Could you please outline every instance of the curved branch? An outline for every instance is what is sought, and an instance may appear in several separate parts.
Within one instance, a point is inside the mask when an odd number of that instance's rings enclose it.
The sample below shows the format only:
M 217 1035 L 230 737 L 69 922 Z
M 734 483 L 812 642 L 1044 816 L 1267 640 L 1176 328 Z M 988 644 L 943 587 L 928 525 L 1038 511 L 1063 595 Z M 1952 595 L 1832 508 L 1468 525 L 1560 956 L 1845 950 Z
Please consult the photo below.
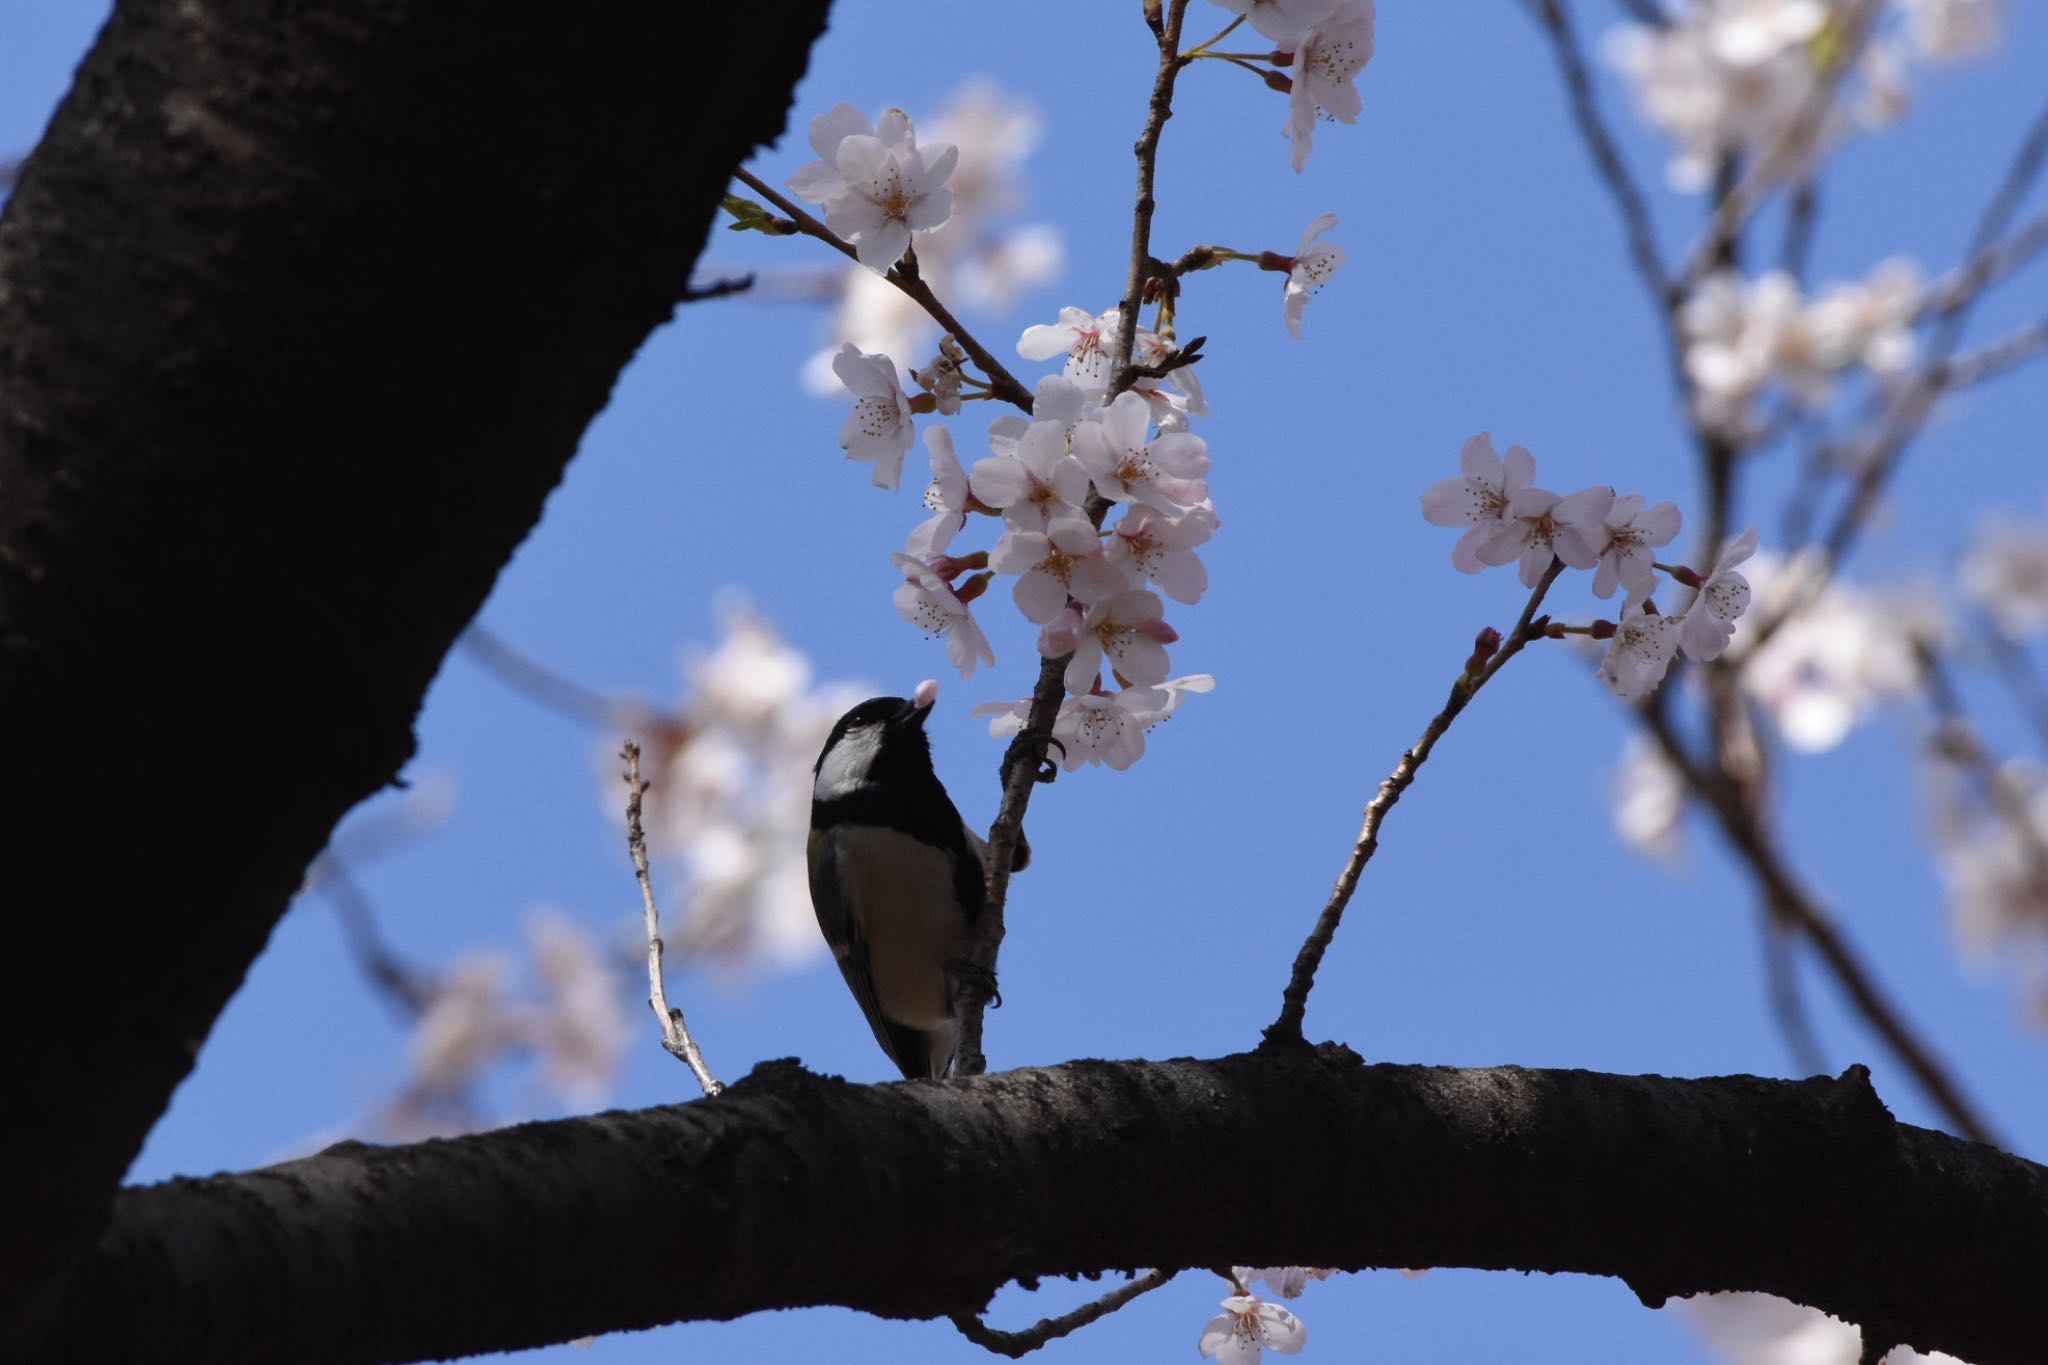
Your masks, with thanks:
M 1620 1276 L 1649 1304 L 1703 1290 L 1774 1292 L 1871 1326 L 1874 1335 L 1990 1365 L 2034 1365 L 2048 1330 L 2048 1168 L 1892 1120 L 1861 1071 L 1797 1082 L 1741 1077 L 1683 1080 L 1547 1070 L 1367 1066 L 1345 1048 L 1323 1047 L 1201 1061 L 1075 1063 L 949 1082 L 858 1086 L 775 1062 L 711 1099 L 386 1149 L 353 1144 L 254 1173 L 129 1190 L 34 1360 L 369 1362 L 528 1347 L 596 1332 L 818 1304 L 919 1319 L 975 1311 L 1005 1281 L 1144 1265 L 1458 1266 Z M 1246 1151 L 1286 1152 L 1245 1181 Z

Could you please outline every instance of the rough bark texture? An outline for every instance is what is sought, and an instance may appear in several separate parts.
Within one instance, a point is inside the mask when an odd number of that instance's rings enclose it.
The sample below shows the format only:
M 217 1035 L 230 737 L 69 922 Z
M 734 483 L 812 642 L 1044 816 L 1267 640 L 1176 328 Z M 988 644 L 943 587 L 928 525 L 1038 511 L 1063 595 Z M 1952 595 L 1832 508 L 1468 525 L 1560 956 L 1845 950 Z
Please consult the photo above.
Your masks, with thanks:
M 566 9 L 459 0 L 123 0 L 108 24 L 0 217 L 0 747 L 9 797 L 0 898 L 12 920 L 0 993 L 15 1171 L 0 1198 L 0 1348 L 98 1229 L 119 1179 L 340 814 L 397 777 L 425 685 L 522 537 L 629 355 L 680 299 L 731 167 L 779 133 L 825 0 L 739 9 L 647 0 Z
M 1558 1071 L 1367 1066 L 1340 1047 L 1166 1063 L 1080 1063 L 953 1082 L 860 1087 L 773 1063 L 716 1100 L 543 1124 L 398 1149 L 348 1144 L 261 1172 L 124 1191 L 110 1231 L 76 1279 L 48 1360 L 376 1362 L 530 1346 L 588 1333 L 828 1303 L 894 1316 L 930 1316 L 976 1306 L 1003 1281 L 1119 1268 L 1268 1264 L 1465 1266 L 1621 1276 L 1648 1302 L 1708 1289 L 1768 1290 L 1861 1322 L 1884 1341 L 1950 1351 L 1981 1365 L 2039 1365 L 2048 1344 L 2048 1170 L 1982 1145 L 1894 1122 L 1858 1067 L 1839 1080 L 1670 1079 Z

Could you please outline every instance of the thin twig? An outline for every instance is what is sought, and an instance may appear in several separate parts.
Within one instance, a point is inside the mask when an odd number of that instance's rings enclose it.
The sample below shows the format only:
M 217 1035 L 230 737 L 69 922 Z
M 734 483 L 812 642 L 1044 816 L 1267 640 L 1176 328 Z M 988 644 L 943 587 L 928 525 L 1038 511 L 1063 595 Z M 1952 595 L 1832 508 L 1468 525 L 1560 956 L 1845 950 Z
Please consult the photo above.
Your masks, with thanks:
M 740 276 L 719 278 L 701 286 L 692 283 L 686 286 L 681 297 L 682 302 L 687 303 L 707 301 L 747 293 L 753 289 L 756 277 L 751 271 Z
M 663 1048 L 684 1062 L 694 1075 L 707 1097 L 719 1095 L 725 1087 L 712 1076 L 698 1047 L 687 1028 L 682 1012 L 668 1004 L 662 974 L 663 943 L 660 935 L 659 914 L 651 882 L 646 841 L 641 819 L 642 799 L 649 786 L 640 775 L 640 746 L 629 740 L 624 743 L 621 754 L 627 766 L 624 778 L 630 790 L 626 809 L 629 851 L 642 897 L 648 948 L 649 1003 L 660 1024 Z
M 950 333 L 987 376 L 996 395 L 1027 413 L 1032 409 L 1032 394 L 951 313 L 914 269 L 906 270 L 900 262 L 886 271 L 884 278 L 920 306 L 945 332 Z M 737 178 L 789 216 L 801 232 L 822 242 L 859 263 L 857 250 L 818 220 L 749 171 L 741 167 L 734 172 Z
M 646 710 L 602 695 L 536 661 L 481 624 L 472 624 L 459 639 L 460 646 L 484 669 L 516 691 L 565 717 L 596 728 L 611 729 L 646 718 Z
M 1644 705 L 1636 712 L 1670 763 L 1715 818 L 1727 840 L 1748 865 L 1779 917 L 1809 940 L 1843 988 L 1854 1008 L 1963 1137 L 1995 1145 L 2002 1145 L 1929 1050 L 1914 1035 L 1829 918 L 1784 865 L 1752 812 L 1745 807 L 1731 782 L 1702 768 L 1692 757 L 1661 709 Z
M 1773 1013 L 1796 1069 L 1808 1076 L 1827 1074 L 1829 1069 L 1812 1028 L 1790 949 L 1795 940 L 1792 928 L 1782 923 L 1774 909 L 1766 905 L 1759 917 L 1767 983 Z
M 1629 12 L 1641 22 L 1648 26 L 1661 29 L 1669 25 L 1670 17 L 1659 6 L 1655 0 L 1617 0 L 1621 7 Z
M 1530 641 L 1542 633 L 1535 616 L 1542 599 L 1565 566 L 1555 558 L 1530 595 L 1518 621 L 1492 656 L 1476 669 L 1469 663 L 1452 685 L 1445 706 L 1430 720 L 1419 740 L 1405 752 L 1365 808 L 1361 830 L 1317 922 L 1298 953 L 1283 998 L 1283 1010 L 1264 1035 L 1267 1044 L 1300 1043 L 1306 1004 L 1319 966 L 1366 865 L 1376 851 L 1380 825 L 1411 783 L 1439 740 L 1477 692 Z
M 315 860 L 309 872 L 308 884 L 327 893 L 338 914 L 351 953 L 363 974 L 406 1020 L 418 1019 L 432 1001 L 436 990 L 432 976 L 405 964 L 384 942 L 368 900 L 352 876 L 346 863 L 330 849 Z
M 982 1048 L 983 1014 L 994 989 L 996 964 L 1005 930 L 1004 920 L 1008 883 L 1032 789 L 1039 782 L 1053 725 L 1065 694 L 1064 671 L 1068 656 L 1043 660 L 1025 724 L 1012 742 L 1002 764 L 1003 796 L 989 833 L 985 901 L 969 960 L 982 971 L 962 973 L 955 987 L 955 1075 L 977 1075 L 987 1067 Z M 1188 0 L 1167 0 L 1156 31 L 1159 60 L 1144 129 L 1136 145 L 1138 175 L 1130 261 L 1112 367 L 1111 398 L 1133 383 L 1132 357 L 1138 312 L 1150 261 L 1150 228 L 1154 206 L 1153 189 L 1160 132 L 1170 114 L 1175 80 L 1186 61 L 1178 49 Z M 1086 511 L 1098 530 L 1110 505 L 1092 493 Z
M 1947 363 L 1942 389 L 1950 392 L 1973 385 L 2012 369 L 2048 349 L 2048 318 L 2025 325 L 1991 342 L 1956 355 Z
M 1042 1319 L 1028 1328 L 1013 1332 L 990 1328 L 975 1315 L 966 1313 L 952 1314 L 951 1322 L 967 1340 L 988 1350 L 1015 1359 L 1102 1318 L 1139 1296 L 1167 1283 L 1177 1272 L 1150 1270 L 1137 1276 L 1125 1284 L 1065 1314 Z
M 1804 287 L 1818 209 L 1818 189 L 1812 177 L 1808 176 L 1799 181 L 1792 191 L 1779 258 L 1780 267 Z

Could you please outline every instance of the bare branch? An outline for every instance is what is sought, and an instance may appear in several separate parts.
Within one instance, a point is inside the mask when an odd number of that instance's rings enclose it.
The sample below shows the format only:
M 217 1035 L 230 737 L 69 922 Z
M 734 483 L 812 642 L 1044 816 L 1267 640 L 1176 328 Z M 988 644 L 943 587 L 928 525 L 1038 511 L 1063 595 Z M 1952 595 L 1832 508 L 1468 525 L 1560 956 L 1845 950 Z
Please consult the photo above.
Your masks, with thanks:
M 640 775 L 640 747 L 630 739 L 624 743 L 621 755 L 627 766 L 624 778 L 630 791 L 626 808 L 629 852 L 642 896 L 648 948 L 649 1004 L 660 1024 L 663 1048 L 687 1064 L 707 1097 L 719 1095 L 725 1087 L 712 1076 L 698 1047 L 687 1028 L 682 1012 L 667 1003 L 662 972 L 663 943 L 660 934 L 659 914 L 654 896 L 641 814 L 642 799 L 648 787 Z
M 470 624 L 457 643 L 481 667 L 512 689 L 567 718 L 592 727 L 607 730 L 642 722 L 648 717 L 645 709 L 624 703 L 594 691 L 525 654 L 481 623 Z
M 1418 742 L 1406 750 L 1365 808 L 1361 830 L 1316 924 L 1299 951 L 1283 996 L 1283 1007 L 1277 1020 L 1264 1032 L 1268 1044 L 1300 1043 L 1306 1004 L 1318 969 L 1366 864 L 1376 852 L 1380 825 L 1409 786 L 1441 737 L 1477 692 L 1531 640 L 1543 633 L 1535 614 L 1545 594 L 1565 567 L 1555 558 L 1536 586 L 1514 627 L 1490 656 L 1482 659 L 1478 651 L 1453 683 L 1445 706 L 1430 720 Z
M 883 277 L 921 307 L 946 332 L 951 334 L 987 375 L 995 395 L 1028 413 L 1032 410 L 1032 393 L 1003 366 L 957 319 L 916 272 L 899 261 Z M 858 251 L 817 219 L 749 171 L 739 167 L 734 176 L 786 213 L 802 233 L 821 241 L 858 263 Z
M 975 1315 L 962 1313 L 952 1315 L 950 1320 L 966 1339 L 993 1352 L 1016 1359 L 1113 1312 L 1139 1296 L 1163 1285 L 1173 1278 L 1175 1272 L 1149 1270 L 1135 1277 L 1123 1285 L 1067 1313 L 1042 1319 L 1028 1328 L 1013 1332 L 990 1328 Z

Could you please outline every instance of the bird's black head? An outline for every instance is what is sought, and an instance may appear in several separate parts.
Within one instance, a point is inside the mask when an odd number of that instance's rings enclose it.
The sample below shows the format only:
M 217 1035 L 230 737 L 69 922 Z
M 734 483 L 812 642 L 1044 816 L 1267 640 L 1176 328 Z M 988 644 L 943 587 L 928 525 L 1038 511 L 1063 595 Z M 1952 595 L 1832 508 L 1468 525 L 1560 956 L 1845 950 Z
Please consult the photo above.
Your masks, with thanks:
M 932 708 L 930 700 L 878 697 L 863 702 L 846 712 L 836 723 L 814 766 L 815 794 L 820 800 L 842 795 L 864 784 L 934 780 L 929 744 L 924 726 Z

